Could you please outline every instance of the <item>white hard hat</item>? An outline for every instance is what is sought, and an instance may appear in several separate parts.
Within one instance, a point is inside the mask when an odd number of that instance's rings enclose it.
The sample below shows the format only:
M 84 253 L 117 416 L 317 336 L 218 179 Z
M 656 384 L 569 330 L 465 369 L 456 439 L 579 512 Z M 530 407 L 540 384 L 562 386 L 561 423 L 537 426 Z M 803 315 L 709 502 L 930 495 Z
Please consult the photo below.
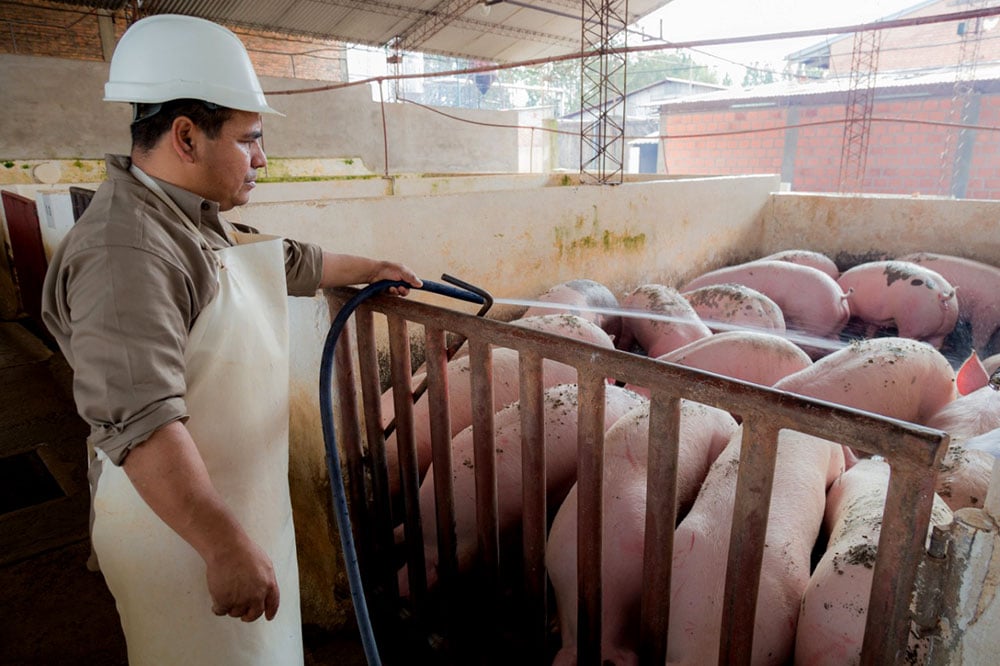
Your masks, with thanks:
M 190 16 L 163 14 L 140 19 L 126 31 L 116 47 L 111 61 L 109 79 L 105 86 L 105 100 L 149 104 L 156 104 L 177 99 L 196 99 L 239 110 L 283 115 L 268 105 L 244 45 L 233 32 L 213 22 Z

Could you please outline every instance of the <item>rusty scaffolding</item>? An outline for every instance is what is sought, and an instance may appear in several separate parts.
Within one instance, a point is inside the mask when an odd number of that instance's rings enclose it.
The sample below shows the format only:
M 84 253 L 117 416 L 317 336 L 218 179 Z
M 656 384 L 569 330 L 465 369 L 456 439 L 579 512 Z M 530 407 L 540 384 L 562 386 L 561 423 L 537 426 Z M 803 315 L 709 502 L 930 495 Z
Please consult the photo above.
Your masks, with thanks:
M 841 157 L 838 180 L 840 192 L 859 192 L 863 190 L 871 122 L 881 42 L 881 30 L 864 30 L 856 33 L 853 48 L 850 86 L 847 98 Z
M 619 184 L 623 181 L 625 146 L 625 90 L 627 55 L 611 48 L 612 37 L 619 33 L 626 34 L 627 18 L 627 0 L 583 0 L 581 23 L 582 28 L 581 51 L 587 55 L 581 59 L 581 122 L 580 171 L 582 183 Z
M 978 118 L 978 106 L 975 94 L 975 76 L 983 30 L 982 17 L 975 17 L 957 24 L 960 38 L 953 95 L 948 120 L 955 125 L 972 125 Z M 964 197 L 967 189 L 969 164 L 971 156 L 967 154 L 971 149 L 974 131 L 960 126 L 947 133 L 944 147 L 942 151 L 939 187 L 942 193 L 957 198 Z M 984 0 L 969 0 L 972 9 L 980 9 L 986 4 Z

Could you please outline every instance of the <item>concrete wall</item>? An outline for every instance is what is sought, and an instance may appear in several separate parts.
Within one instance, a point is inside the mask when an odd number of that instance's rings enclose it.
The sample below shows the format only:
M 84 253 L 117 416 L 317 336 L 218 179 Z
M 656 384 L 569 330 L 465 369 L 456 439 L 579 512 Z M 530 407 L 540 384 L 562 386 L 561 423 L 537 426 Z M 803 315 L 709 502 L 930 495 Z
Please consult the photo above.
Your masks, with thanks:
M 767 254 L 783 249 L 800 247 L 822 252 L 835 259 L 842 269 L 858 263 L 862 258 L 884 255 L 894 256 L 921 251 L 956 255 L 1000 266 L 1000 237 L 996 232 L 1000 211 L 1000 202 L 992 201 L 953 200 L 933 197 L 859 196 L 783 193 L 772 196 L 762 220 L 760 253 Z
M 287 116 L 265 118 L 265 150 L 273 158 L 313 158 L 346 157 L 361 161 L 372 173 L 383 174 L 387 165 L 390 173 L 453 173 L 516 172 L 518 168 L 518 130 L 467 124 L 416 106 L 396 104 L 385 105 L 385 142 L 380 104 L 373 102 L 367 85 L 322 92 L 268 96 L 272 105 Z M 128 133 L 129 105 L 101 101 L 108 68 L 105 63 L 0 54 L 0 87 L 4 92 L 4 112 L 0 117 L 0 160 L 97 159 L 109 152 L 128 153 L 130 142 Z M 449 116 L 499 125 L 517 125 L 517 112 L 448 109 Z M 285 91 L 322 86 L 322 82 L 263 77 L 264 91 Z
M 770 193 L 778 189 L 777 176 L 639 182 L 610 187 L 572 185 L 450 194 L 250 204 L 234 211 L 242 221 L 263 230 L 315 242 L 333 250 L 372 255 L 405 261 L 423 276 L 436 280 L 445 272 L 493 291 L 495 297 L 522 298 L 535 296 L 557 282 L 584 276 L 603 282 L 617 294 L 652 280 L 671 284 L 704 267 L 718 265 L 759 247 L 759 220 Z

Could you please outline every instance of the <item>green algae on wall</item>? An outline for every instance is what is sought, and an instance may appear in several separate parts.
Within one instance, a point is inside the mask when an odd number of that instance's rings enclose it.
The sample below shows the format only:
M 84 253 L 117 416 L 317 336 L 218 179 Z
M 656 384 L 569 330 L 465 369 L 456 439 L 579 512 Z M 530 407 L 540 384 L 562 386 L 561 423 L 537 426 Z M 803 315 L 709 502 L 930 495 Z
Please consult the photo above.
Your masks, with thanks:
M 570 258 L 576 255 L 592 251 L 600 251 L 606 253 L 633 252 L 641 251 L 646 245 L 646 233 L 630 234 L 626 231 L 620 231 L 613 229 L 602 229 L 595 211 L 594 217 L 588 226 L 586 221 L 582 215 L 578 216 L 572 227 L 558 226 L 554 228 L 556 250 L 559 258 Z

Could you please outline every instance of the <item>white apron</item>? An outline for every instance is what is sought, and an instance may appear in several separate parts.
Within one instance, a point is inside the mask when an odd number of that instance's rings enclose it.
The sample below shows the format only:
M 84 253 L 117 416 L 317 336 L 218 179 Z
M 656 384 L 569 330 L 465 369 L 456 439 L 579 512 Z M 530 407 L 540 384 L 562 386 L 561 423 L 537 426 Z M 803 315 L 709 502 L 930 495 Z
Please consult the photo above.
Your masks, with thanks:
M 303 663 L 297 561 L 288 485 L 288 344 L 286 283 L 281 240 L 239 233 L 238 245 L 216 251 L 220 265 L 218 294 L 198 316 L 185 350 L 187 391 L 185 398 L 190 417 L 186 425 L 200 451 L 213 484 L 250 537 L 271 557 L 280 592 L 280 607 L 274 620 L 246 623 L 236 618 L 214 616 L 207 585 L 205 564 L 197 552 L 154 514 L 137 493 L 122 468 L 104 461 L 95 493 L 92 538 L 101 569 L 115 599 L 126 638 L 130 664 L 157 666 L 278 666 Z M 141 172 L 136 175 L 168 203 L 174 204 L 151 179 Z M 195 226 L 172 205 L 189 227 Z

